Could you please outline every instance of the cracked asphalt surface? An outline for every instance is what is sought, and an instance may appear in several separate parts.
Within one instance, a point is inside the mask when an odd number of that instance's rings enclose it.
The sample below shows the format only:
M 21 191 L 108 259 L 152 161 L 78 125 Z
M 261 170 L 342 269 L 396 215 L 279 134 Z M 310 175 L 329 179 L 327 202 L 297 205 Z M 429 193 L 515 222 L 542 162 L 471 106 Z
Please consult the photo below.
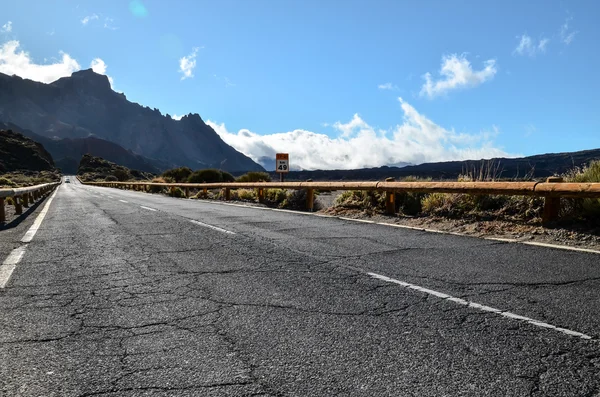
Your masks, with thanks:
M 61 185 L 41 226 L 4 290 L 0 290 L 0 396 L 533 396 L 600 396 L 600 255 L 423 232 L 315 216 L 189 200 L 70 183 Z M 587 340 L 479 310 L 370 277 L 368 271 L 587 334 L 593 339 Z M 16 228 L 0 232 L 0 261 L 5 258 L 32 221 L 28 220 Z M 194 220 L 235 233 L 230 235 L 189 221 Z

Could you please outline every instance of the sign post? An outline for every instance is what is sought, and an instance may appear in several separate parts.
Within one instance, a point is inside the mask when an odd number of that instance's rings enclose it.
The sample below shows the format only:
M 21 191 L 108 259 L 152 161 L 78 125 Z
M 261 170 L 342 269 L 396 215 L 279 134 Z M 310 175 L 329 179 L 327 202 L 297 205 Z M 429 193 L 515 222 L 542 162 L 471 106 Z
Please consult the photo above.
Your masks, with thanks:
M 280 181 L 283 182 L 284 180 L 284 175 L 288 173 L 289 171 L 289 154 L 287 153 L 277 153 L 276 156 L 276 169 L 275 171 L 280 174 Z

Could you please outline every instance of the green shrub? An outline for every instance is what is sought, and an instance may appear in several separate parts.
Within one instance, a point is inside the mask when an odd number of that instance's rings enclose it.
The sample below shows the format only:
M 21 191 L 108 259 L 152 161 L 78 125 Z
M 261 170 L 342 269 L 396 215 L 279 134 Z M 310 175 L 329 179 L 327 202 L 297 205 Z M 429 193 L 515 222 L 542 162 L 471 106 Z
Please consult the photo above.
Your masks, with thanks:
M 198 170 L 189 175 L 188 180 L 189 183 L 211 183 L 228 182 L 232 182 L 236 179 L 229 173 L 215 169 L 204 169 L 202 170 Z
M 118 181 L 118 178 L 117 177 L 113 175 L 110 175 L 105 178 L 106 183 L 107 182 L 114 182 Z
M 165 189 L 165 187 L 161 186 L 149 186 L 149 192 L 152 193 L 163 193 Z M 166 182 L 163 178 L 159 177 L 157 178 L 155 178 L 150 182 L 155 183 L 166 183 Z
M 256 195 L 254 190 L 248 189 L 240 189 L 236 191 L 237 197 L 239 200 L 248 201 L 256 201 Z
M 307 210 L 306 202 L 307 204 L 307 192 L 304 188 L 299 190 L 293 190 L 287 193 L 286 198 L 279 204 L 279 208 L 283 208 L 293 210 L 300 210 L 302 211 Z M 313 198 L 313 211 L 318 211 L 320 208 L 319 202 L 316 199 L 316 194 Z
M 185 196 L 185 191 L 178 187 L 173 187 L 175 188 L 170 188 L 169 191 L 168 195 L 172 197 L 180 198 L 184 198 Z
M 435 214 L 437 210 L 438 210 L 444 206 L 446 201 L 446 194 L 442 193 L 433 193 L 425 196 L 422 200 L 421 205 L 423 213 L 428 214 Z
M 4 177 L 0 177 L 0 186 L 3 186 L 12 187 L 17 185 L 9 179 Z
M 397 192 L 395 196 L 396 209 L 400 212 L 405 215 L 415 215 L 419 214 L 422 210 L 421 204 L 422 200 L 426 195 L 422 193 L 406 192 Z
M 126 181 L 132 178 L 131 177 L 131 176 L 127 169 L 122 167 L 118 167 L 113 171 L 113 175 L 119 180 L 117 181 Z
M 265 204 L 278 206 L 287 198 L 287 191 L 284 189 L 266 189 L 265 192 Z
M 5 204 L 10 205 L 14 205 L 14 199 L 11 197 L 7 197 L 5 201 Z
M 524 220 L 532 220 L 540 217 L 543 209 L 544 199 L 539 197 L 517 196 L 488 195 L 447 194 L 445 193 L 433 193 L 425 196 L 421 201 L 422 211 L 423 214 L 441 216 L 451 218 L 505 218 L 509 217 Z
M 178 183 L 181 182 L 187 181 L 189 177 L 192 173 L 191 169 L 187 167 L 180 167 L 178 168 L 170 169 L 164 172 L 163 172 L 162 176 L 165 178 L 170 178 L 176 182 Z
M 271 182 L 271 178 L 269 174 L 266 172 L 249 172 L 237 178 L 237 182 Z
M 600 199 L 587 198 L 585 199 L 566 199 L 560 200 L 565 204 L 563 207 L 563 214 L 574 218 L 580 218 L 589 219 L 594 221 L 600 223 Z M 575 168 L 563 175 L 565 182 L 582 183 L 600 183 L 600 160 L 593 161 L 587 166 L 579 168 Z
M 358 209 L 370 213 L 376 211 L 381 211 L 385 209 L 385 197 L 382 193 L 375 191 L 365 191 L 353 190 L 351 191 L 345 191 L 337 197 L 334 203 L 334 207 L 352 209 Z
M 223 182 L 235 182 L 235 177 L 231 174 L 225 171 L 221 171 L 222 179 Z

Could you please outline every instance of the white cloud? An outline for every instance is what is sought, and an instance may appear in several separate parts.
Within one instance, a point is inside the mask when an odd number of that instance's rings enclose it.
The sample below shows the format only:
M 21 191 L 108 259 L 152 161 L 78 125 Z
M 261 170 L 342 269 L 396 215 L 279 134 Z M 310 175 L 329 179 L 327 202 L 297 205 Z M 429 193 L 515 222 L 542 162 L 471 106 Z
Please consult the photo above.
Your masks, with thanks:
M 0 72 L 9 75 L 17 75 L 21 77 L 45 83 L 50 83 L 62 77 L 70 76 L 74 72 L 80 69 L 80 66 L 76 60 L 72 58 L 66 53 L 60 52 L 61 58 L 51 64 L 36 64 L 27 52 L 19 50 L 20 42 L 15 40 L 4 43 L 0 48 Z
M 195 47 L 192 52 L 188 55 L 183 57 L 179 60 L 179 72 L 183 74 L 180 80 L 185 80 L 185 79 L 194 77 L 193 71 L 196 66 L 196 58 L 199 48 Z
M 113 30 L 113 31 L 118 29 L 118 27 L 114 26 L 114 19 L 112 18 L 107 18 L 109 17 L 105 18 L 104 27 L 106 29 Z
M 494 139 L 498 132 L 497 126 L 477 134 L 457 133 L 452 129 L 448 130 L 436 124 L 420 113 L 403 99 L 399 98 L 401 108 L 404 114 L 402 123 L 386 131 L 377 130 L 368 124 L 357 114 L 347 123 L 336 122 L 333 127 L 339 134 L 335 137 L 299 129 L 293 131 L 266 135 L 260 135 L 245 129 L 236 132 L 229 132 L 223 124 L 207 121 L 225 142 L 258 162 L 264 157 L 271 159 L 279 152 L 289 152 L 292 167 L 304 169 L 351 169 L 396 164 L 407 162 L 416 164 L 435 161 L 474 159 L 507 156 L 505 152 L 494 145 Z
M 561 26 L 560 32 L 560 36 L 561 40 L 564 44 L 569 45 L 573 40 L 578 31 L 574 31 L 570 29 L 569 25 L 573 18 L 572 16 L 571 16 L 566 19 L 565 23 Z
M 543 38 L 536 44 L 535 40 L 526 34 L 516 37 L 519 39 L 519 43 L 515 49 L 513 53 L 521 55 L 525 55 L 534 56 L 539 52 L 544 53 L 547 45 L 550 40 L 547 38 Z
M 171 117 L 172 119 L 177 120 L 181 120 L 184 115 L 179 115 L 173 114 Z
M 90 21 L 94 20 L 98 20 L 99 18 L 100 17 L 96 14 L 93 14 L 89 16 L 85 16 L 81 21 L 81 22 L 83 25 L 87 25 Z
M 114 87 L 114 81 L 112 77 L 106 74 L 107 66 L 105 62 L 100 58 L 94 58 L 91 63 L 90 66 L 94 72 L 99 74 L 106 75 L 110 83 L 111 87 Z
M 8 33 L 12 32 L 12 21 L 9 21 L 5 24 L 4 24 L 0 30 L 0 32 L 4 33 Z
M 393 90 L 397 89 L 397 86 L 393 85 L 392 83 L 388 82 L 389 83 L 380 84 L 378 85 L 378 89 L 383 90 Z
M 425 82 L 419 95 L 431 98 L 444 94 L 452 90 L 457 89 L 477 86 L 491 79 L 497 72 L 495 60 L 491 59 L 484 62 L 484 68 L 478 71 L 473 70 L 470 63 L 464 55 L 459 56 L 455 54 L 443 57 L 440 72 L 440 79 L 433 81 L 431 74 L 427 72 L 424 76 Z

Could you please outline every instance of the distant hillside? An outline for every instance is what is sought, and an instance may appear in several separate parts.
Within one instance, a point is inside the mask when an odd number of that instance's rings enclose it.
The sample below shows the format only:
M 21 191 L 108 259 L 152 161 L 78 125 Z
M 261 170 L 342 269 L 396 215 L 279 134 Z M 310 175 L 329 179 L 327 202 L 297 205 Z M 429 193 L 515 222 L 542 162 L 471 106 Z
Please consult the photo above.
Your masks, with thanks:
M 489 160 L 475 160 L 429 163 L 399 168 L 395 167 L 383 167 L 366 169 L 346 170 L 326 170 L 289 172 L 286 180 L 301 180 L 312 179 L 316 181 L 321 180 L 381 180 L 387 177 L 393 177 L 398 179 L 409 176 L 415 176 L 423 178 L 430 177 L 437 180 L 454 180 L 463 173 L 478 174 L 481 170 L 485 172 L 488 167 L 492 167 L 497 179 L 528 179 L 541 178 L 564 173 L 570 169 L 587 165 L 590 161 L 600 159 L 600 149 L 573 152 L 544 154 L 520 158 L 496 158 Z M 278 174 L 272 173 L 273 178 L 278 178 Z
M 55 167 L 52 157 L 44 148 L 41 144 L 37 143 L 21 134 L 13 131 L 0 129 L 0 173 L 16 171 L 53 171 Z
M 0 120 L 14 124 L 48 138 L 62 138 L 79 139 L 93 137 L 113 142 L 141 156 L 158 160 L 168 168 L 176 166 L 187 166 L 193 169 L 206 168 L 218 168 L 233 172 L 242 171 L 263 171 L 262 167 L 224 142 L 216 132 L 202 120 L 198 114 L 190 114 L 179 120 L 172 119 L 169 115 L 163 116 L 158 109 L 152 109 L 128 101 L 124 95 L 113 91 L 106 76 L 95 73 L 90 69 L 76 72 L 69 77 L 62 78 L 50 84 L 45 84 L 0 73 Z
M 115 181 L 138 180 L 150 180 L 154 175 L 150 173 L 144 172 L 137 170 L 133 170 L 106 160 L 102 158 L 86 154 L 82 157 L 77 170 L 77 175 L 81 176 L 83 180 L 89 181 L 94 180 L 106 180 L 107 177 L 112 177 Z
M 19 132 L 37 142 L 41 143 L 52 156 L 55 161 L 56 166 L 65 174 L 75 174 L 82 156 L 86 154 L 103 158 L 123 166 L 147 172 L 158 173 L 163 169 L 167 169 L 166 165 L 154 160 L 148 159 L 122 147 L 112 142 L 93 137 L 83 138 L 77 138 L 53 139 L 37 134 L 34 132 L 20 127 L 12 123 L 6 123 L 0 122 L 0 128 L 11 129 Z

